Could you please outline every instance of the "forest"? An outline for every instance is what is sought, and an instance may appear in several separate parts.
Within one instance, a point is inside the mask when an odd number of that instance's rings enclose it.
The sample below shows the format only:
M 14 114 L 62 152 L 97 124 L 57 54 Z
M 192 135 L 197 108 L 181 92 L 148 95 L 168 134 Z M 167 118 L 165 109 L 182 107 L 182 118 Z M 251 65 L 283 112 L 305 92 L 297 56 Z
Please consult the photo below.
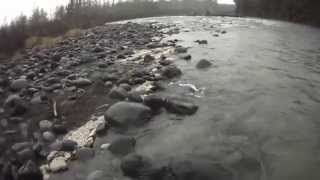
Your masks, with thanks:
M 160 0 L 159 1 L 147 0 L 117 1 L 118 3 L 114 1 L 80 0 L 70 0 L 67 6 L 62 6 L 58 7 L 51 18 L 43 9 L 38 8 L 34 10 L 31 17 L 27 17 L 22 15 L 11 22 L 0 27 L 0 56 L 10 55 L 17 51 L 25 47 L 26 42 L 30 42 L 30 38 L 34 41 L 40 41 L 40 37 L 52 37 L 61 35 L 73 29 L 83 29 L 92 27 L 113 21 L 137 18 L 168 15 L 234 15 L 234 6 L 222 5 L 218 5 L 216 0 L 170 0 L 172 1 Z M 33 42 L 32 45 L 36 45 L 41 42 Z
M 237 7 L 237 14 L 240 16 L 246 16 L 259 17 L 284 20 L 302 23 L 314 25 L 319 26 L 320 24 L 320 0 L 235 0 Z

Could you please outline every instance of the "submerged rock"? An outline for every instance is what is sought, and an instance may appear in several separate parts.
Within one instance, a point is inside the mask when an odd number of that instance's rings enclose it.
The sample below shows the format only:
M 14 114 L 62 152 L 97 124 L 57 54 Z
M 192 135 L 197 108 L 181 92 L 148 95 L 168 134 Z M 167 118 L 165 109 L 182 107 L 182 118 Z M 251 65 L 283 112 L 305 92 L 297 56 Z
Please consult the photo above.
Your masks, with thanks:
M 162 72 L 162 76 L 166 78 L 169 78 L 170 79 L 181 75 L 182 73 L 180 69 L 175 66 L 166 66 L 163 70 Z
M 133 151 L 136 143 L 136 140 L 134 138 L 130 137 L 121 137 L 117 138 L 111 142 L 109 148 L 108 146 L 108 150 L 114 154 L 121 155 L 126 155 Z
M 93 149 L 91 148 L 84 147 L 84 148 L 77 149 L 76 153 L 75 154 L 75 158 L 79 160 L 88 160 L 94 157 L 95 153 Z
M 188 49 L 184 47 L 180 46 L 179 46 L 175 48 L 175 52 L 178 53 L 187 53 L 187 51 Z
M 211 62 L 205 59 L 203 59 L 199 61 L 196 66 L 198 69 L 202 69 L 210 67 L 212 64 Z
M 172 113 L 183 115 L 191 115 L 197 112 L 198 108 L 198 106 L 194 104 L 188 102 L 184 102 L 176 100 L 167 100 L 165 104 L 165 106 L 166 110 Z
M 132 178 L 136 178 L 142 175 L 144 171 L 145 171 L 149 168 L 150 168 L 151 163 L 149 159 L 143 156 L 136 154 L 130 154 L 128 155 L 122 159 L 120 166 L 122 171 L 124 175 Z
M 110 122 L 111 125 L 114 126 L 124 127 L 125 128 L 129 126 L 139 126 L 144 124 L 150 120 L 151 116 L 151 109 L 148 107 L 142 104 L 130 102 L 118 102 L 109 108 L 106 112 L 104 116 L 105 116 L 106 121 Z

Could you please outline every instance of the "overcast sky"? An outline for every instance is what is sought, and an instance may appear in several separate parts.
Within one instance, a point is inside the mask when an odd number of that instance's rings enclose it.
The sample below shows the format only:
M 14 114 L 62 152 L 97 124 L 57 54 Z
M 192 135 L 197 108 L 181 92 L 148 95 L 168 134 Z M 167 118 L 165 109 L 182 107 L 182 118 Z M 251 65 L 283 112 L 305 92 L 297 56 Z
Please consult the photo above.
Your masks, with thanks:
M 43 8 L 50 14 L 53 12 L 56 6 L 61 5 L 68 4 L 66 3 L 70 0 L 6 0 L 5 3 L 1 3 L 0 10 L 0 24 L 3 24 L 4 22 L 8 22 L 22 13 L 29 16 L 34 8 L 38 7 Z M 233 0 L 218 0 L 219 3 L 229 3 L 227 4 L 233 3 Z M 5 0 L 0 0 L 3 1 Z

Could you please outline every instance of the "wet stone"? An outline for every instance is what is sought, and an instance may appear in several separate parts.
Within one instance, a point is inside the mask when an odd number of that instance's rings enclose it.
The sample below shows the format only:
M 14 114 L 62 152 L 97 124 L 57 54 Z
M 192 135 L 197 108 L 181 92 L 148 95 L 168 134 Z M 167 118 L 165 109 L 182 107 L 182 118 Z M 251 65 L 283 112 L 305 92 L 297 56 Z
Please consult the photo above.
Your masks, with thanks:
M 211 62 L 205 59 L 203 59 L 199 61 L 196 66 L 198 69 L 204 69 L 209 67 L 213 64 Z
M 78 87 L 83 87 L 88 86 L 92 84 L 92 81 L 88 79 L 83 78 L 79 78 L 77 79 L 73 81 L 72 80 L 72 84 Z
M 122 159 L 120 166 L 122 171 L 124 175 L 132 178 L 136 178 L 140 176 L 150 167 L 151 163 L 149 159 L 141 155 L 135 154 L 130 154 L 128 155 Z
M 191 60 L 192 56 L 189 54 L 185 54 L 187 55 L 181 55 L 180 58 L 186 60 Z
M 24 161 L 28 160 L 32 160 L 34 157 L 34 150 L 33 152 L 32 148 L 28 147 L 30 148 L 26 148 L 18 152 L 17 153 L 17 154 L 19 158 L 20 159 Z
M 55 136 L 52 132 L 48 131 L 45 131 L 43 134 L 43 139 L 48 142 L 53 142 L 55 140 Z
M 179 46 L 175 48 L 175 52 L 178 53 L 187 53 L 187 51 L 188 49 L 184 47 Z
M 39 127 L 41 131 L 47 131 L 52 129 L 53 123 L 51 121 L 47 120 L 43 120 L 39 122 Z
M 124 100 L 126 97 L 127 99 L 128 93 L 124 88 L 120 87 L 115 87 L 111 89 L 109 93 L 109 97 L 113 98 L 114 99 Z
M 180 69 L 174 66 L 166 66 L 163 70 L 162 72 L 162 76 L 170 79 L 173 78 L 174 78 L 181 75 L 182 73 Z
M 76 150 L 75 157 L 76 159 L 81 160 L 88 160 L 93 158 L 95 154 L 94 150 L 91 148 L 83 147 L 85 148 L 80 148 Z
M 126 102 L 118 102 L 109 108 L 104 115 L 107 122 L 110 122 L 111 125 L 125 128 L 129 126 L 139 126 L 144 124 L 150 120 L 151 116 L 151 109 L 148 107 L 144 105 L 138 103 Z
M 56 157 L 58 158 L 54 158 L 49 164 L 49 169 L 52 170 L 50 171 L 55 173 L 59 172 L 64 171 L 68 169 L 68 167 L 65 157 Z
M 130 137 L 119 137 L 117 138 L 111 142 L 109 148 L 108 146 L 108 150 L 114 154 L 119 155 L 126 155 L 133 151 L 136 143 L 136 140 L 134 138 Z
M 68 129 L 66 125 L 62 124 L 54 124 L 52 127 L 52 131 L 56 134 L 66 134 L 68 131 Z
M 15 91 L 20 91 L 20 90 L 28 87 L 29 83 L 26 79 L 16 79 L 18 80 L 13 80 L 11 83 L 10 88 Z
M 4 128 L 6 128 L 8 126 L 8 122 L 7 119 L 1 119 L 0 121 L 0 125 Z
M 148 54 L 144 56 L 144 63 L 149 63 L 155 60 L 155 57 L 149 54 Z
M 77 142 L 70 140 L 63 140 L 62 144 L 61 151 L 74 151 L 77 147 L 78 146 Z
M 198 41 L 194 41 L 197 42 L 199 44 L 208 44 L 208 41 L 206 40 L 196 40 Z
M 180 101 L 176 100 L 168 100 L 165 105 L 165 109 L 169 112 L 182 115 L 191 115 L 196 113 L 198 109 L 198 106 L 194 104 L 187 102 Z

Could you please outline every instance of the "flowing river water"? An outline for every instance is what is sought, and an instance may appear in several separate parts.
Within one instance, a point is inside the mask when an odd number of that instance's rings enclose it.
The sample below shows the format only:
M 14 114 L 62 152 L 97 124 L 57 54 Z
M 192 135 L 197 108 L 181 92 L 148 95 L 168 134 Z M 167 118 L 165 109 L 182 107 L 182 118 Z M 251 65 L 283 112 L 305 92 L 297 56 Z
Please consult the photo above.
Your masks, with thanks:
M 189 99 L 199 105 L 197 114 L 181 119 L 165 113 L 157 117 L 145 127 L 128 133 L 137 136 L 136 152 L 150 157 L 160 163 L 176 157 L 182 157 L 195 156 L 222 163 L 233 172 L 236 180 L 320 180 L 320 29 L 302 25 L 284 22 L 258 19 L 210 17 L 161 17 L 133 20 L 137 22 L 157 22 L 167 24 L 174 24 L 180 29 L 180 33 L 167 37 L 166 39 L 177 39 L 181 45 L 189 47 L 188 53 L 192 55 L 192 61 L 177 59 L 175 62 L 183 73 L 182 77 L 169 85 L 162 94 L 169 96 L 173 95 Z M 113 133 L 97 140 L 97 154 L 93 160 L 73 163 L 68 172 L 52 176 L 52 180 L 60 179 L 77 180 L 85 179 L 88 174 L 95 170 L 103 170 L 106 174 L 105 179 L 124 179 L 119 168 L 119 158 L 113 156 L 106 150 L 99 150 L 99 145 L 108 142 Z M 212 67 L 202 70 L 195 68 L 196 64 L 200 59 L 206 59 L 212 61 Z M 202 91 L 191 95 L 187 87 L 181 84 L 192 84 Z M 195 40 L 207 40 L 209 44 L 199 45 Z M 216 31 L 225 30 L 225 35 Z M 213 36 L 218 33 L 218 37 Z

